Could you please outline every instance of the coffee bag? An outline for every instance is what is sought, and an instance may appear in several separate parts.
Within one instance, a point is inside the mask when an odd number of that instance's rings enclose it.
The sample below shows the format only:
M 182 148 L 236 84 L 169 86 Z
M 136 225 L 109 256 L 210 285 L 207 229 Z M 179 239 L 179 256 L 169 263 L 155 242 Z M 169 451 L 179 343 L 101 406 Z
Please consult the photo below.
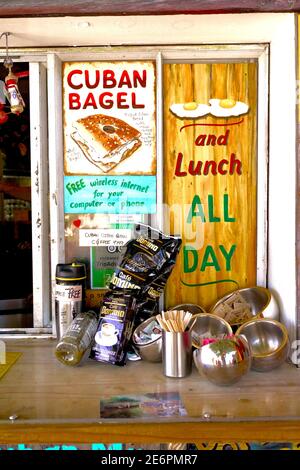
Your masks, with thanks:
M 137 300 L 136 324 L 157 313 L 158 303 L 159 298 L 163 291 L 170 274 L 174 266 L 182 241 L 179 237 L 167 235 L 149 226 L 140 224 L 136 228 L 137 237 L 128 242 L 126 246 L 126 251 L 123 257 L 120 261 L 111 279 L 110 288 L 114 290 L 130 289 Z
M 105 296 L 100 311 L 100 318 L 97 330 L 91 352 L 90 357 L 96 361 L 109 363 L 117 365 L 124 365 L 128 348 L 128 344 L 132 334 L 133 325 L 134 321 L 136 300 L 130 291 L 108 291 Z

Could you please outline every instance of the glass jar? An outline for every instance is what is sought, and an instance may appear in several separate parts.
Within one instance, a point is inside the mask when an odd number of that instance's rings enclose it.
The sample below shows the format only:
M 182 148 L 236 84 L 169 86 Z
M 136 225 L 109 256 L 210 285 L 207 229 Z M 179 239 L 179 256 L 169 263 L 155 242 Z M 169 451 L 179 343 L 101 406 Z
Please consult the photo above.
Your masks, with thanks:
M 90 347 L 96 332 L 98 324 L 98 316 L 94 311 L 90 310 L 88 311 L 79 313 L 72 322 L 65 333 L 56 346 L 55 354 L 58 360 L 64 364 L 74 366 L 79 364 L 84 354 L 88 349 Z

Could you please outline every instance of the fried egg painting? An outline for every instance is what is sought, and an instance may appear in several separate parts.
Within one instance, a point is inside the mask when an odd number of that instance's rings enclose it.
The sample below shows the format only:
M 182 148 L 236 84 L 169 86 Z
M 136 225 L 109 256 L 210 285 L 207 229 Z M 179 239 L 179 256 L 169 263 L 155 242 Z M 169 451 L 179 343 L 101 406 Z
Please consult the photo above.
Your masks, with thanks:
M 239 116 L 244 114 L 248 112 L 249 106 L 242 102 L 231 99 L 209 99 L 210 107 L 210 114 L 216 117 L 222 117 Z
M 204 116 L 209 115 L 209 114 L 216 117 L 224 117 L 239 116 L 245 114 L 249 111 L 249 107 L 247 104 L 240 101 L 236 101 L 233 99 L 225 98 L 227 99 L 209 99 L 209 105 L 194 102 L 180 103 L 171 105 L 170 111 L 178 117 L 183 118 L 188 118 L 193 119 Z
M 189 103 L 173 104 L 170 108 L 171 112 L 173 113 L 177 116 L 183 118 L 195 118 L 207 115 L 209 112 L 210 107 L 207 105 L 203 104 L 199 104 L 195 102 L 187 102 Z

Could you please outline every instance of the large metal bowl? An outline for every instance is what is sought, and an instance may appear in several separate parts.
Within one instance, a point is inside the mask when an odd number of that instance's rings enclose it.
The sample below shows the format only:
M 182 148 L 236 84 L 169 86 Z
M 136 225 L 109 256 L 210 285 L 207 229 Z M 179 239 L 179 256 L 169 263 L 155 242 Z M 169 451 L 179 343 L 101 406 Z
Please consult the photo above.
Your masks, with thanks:
M 246 339 L 241 336 L 237 336 L 230 339 L 223 339 L 203 346 L 199 349 L 196 349 L 193 354 L 195 364 L 200 374 L 201 375 L 213 383 L 220 385 L 229 385 L 238 381 L 247 373 L 251 365 L 251 354 L 249 345 Z
M 205 336 L 209 336 L 211 338 L 223 336 L 227 336 L 232 335 L 232 329 L 228 322 L 221 318 L 215 315 L 207 313 L 200 313 L 193 316 L 196 320 L 191 332 L 193 346 L 197 348 L 201 347 L 201 337 Z
M 281 365 L 287 359 L 290 348 L 288 334 L 285 326 L 277 321 L 269 319 L 257 319 L 255 320 L 251 320 L 243 325 L 237 330 L 237 334 L 244 335 L 247 339 L 251 348 L 252 356 L 252 369 L 259 371 L 269 371 Z
M 249 305 L 250 305 L 253 318 L 268 318 L 276 320 L 279 320 L 279 307 L 273 295 L 269 289 L 259 286 L 255 286 L 236 290 L 226 295 L 220 299 L 210 308 L 210 312 L 216 314 L 215 311 L 219 305 L 229 299 L 230 296 L 238 292 Z M 231 322 L 230 325 L 240 325 L 240 323 Z M 249 320 L 249 318 L 245 320 L 245 322 Z
M 132 337 L 132 341 L 134 346 L 143 360 L 150 362 L 162 362 L 162 336 L 161 336 L 154 340 L 144 344 L 136 342 L 135 339 L 136 335 L 139 336 L 140 332 L 151 322 L 157 318 L 153 316 L 139 325 L 135 330 Z
M 173 310 L 171 311 L 178 310 L 176 311 L 184 310 L 182 311 L 193 313 L 191 314 L 205 313 L 205 310 L 200 305 L 194 304 L 179 304 L 181 305 L 177 305 L 167 310 Z

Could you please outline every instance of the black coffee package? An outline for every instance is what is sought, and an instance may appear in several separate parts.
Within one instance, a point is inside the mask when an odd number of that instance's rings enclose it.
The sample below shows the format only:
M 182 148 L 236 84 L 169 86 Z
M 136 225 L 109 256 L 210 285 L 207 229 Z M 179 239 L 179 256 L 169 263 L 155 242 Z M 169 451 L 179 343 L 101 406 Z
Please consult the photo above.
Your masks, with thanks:
M 126 251 L 115 271 L 112 277 L 110 285 L 110 289 L 135 289 L 139 297 L 143 295 L 148 298 L 157 300 L 162 292 L 175 263 L 182 241 L 179 237 L 165 235 L 161 232 L 148 226 L 139 225 L 136 229 L 137 233 L 142 226 L 141 232 L 136 238 L 129 241 L 126 245 Z
M 136 326 L 152 316 L 159 314 L 159 299 L 164 290 L 165 285 L 169 276 L 170 272 L 173 267 L 172 264 L 170 271 L 166 271 L 160 274 L 156 279 L 156 280 L 141 289 L 136 294 L 137 297 L 135 323 Z
M 108 363 L 121 366 L 125 364 L 127 351 L 129 346 L 129 342 L 132 334 L 136 309 L 136 299 L 132 291 L 125 290 L 123 291 L 108 291 L 105 295 L 100 310 L 100 318 L 93 345 L 91 351 L 90 358 L 95 359 L 96 361 Z
M 136 228 L 137 237 L 129 241 L 126 245 L 126 250 L 116 269 L 111 279 L 110 288 L 116 290 L 131 289 L 136 299 L 136 308 L 135 325 L 158 313 L 158 304 L 159 298 L 163 291 L 169 276 L 174 266 L 181 246 L 182 240 L 178 237 L 166 235 L 159 231 L 149 226 L 140 224 Z

